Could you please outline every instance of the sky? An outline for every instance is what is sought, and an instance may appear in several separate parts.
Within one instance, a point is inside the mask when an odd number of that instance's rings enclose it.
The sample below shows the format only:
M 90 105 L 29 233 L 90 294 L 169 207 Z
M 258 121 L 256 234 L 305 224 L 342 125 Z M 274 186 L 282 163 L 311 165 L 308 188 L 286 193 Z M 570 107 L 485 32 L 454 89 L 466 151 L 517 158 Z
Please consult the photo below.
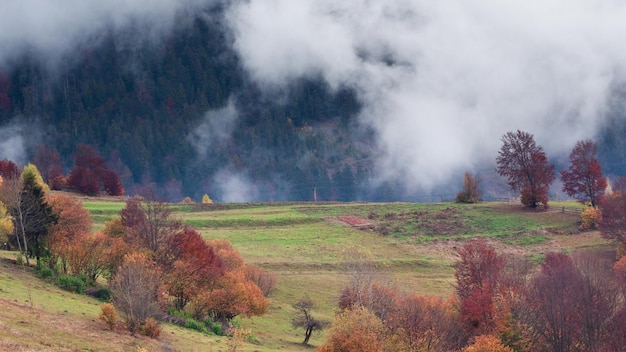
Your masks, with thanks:
M 388 0 L 384 1 L 362 0 L 236 0 L 225 2 L 224 24 L 232 37 L 232 44 L 251 78 L 267 89 L 282 89 L 292 80 L 304 77 L 322 77 L 334 88 L 349 87 L 355 90 L 363 104 L 359 122 L 374 129 L 378 137 L 377 165 L 382 178 L 403 178 L 411 189 L 430 189 L 453 178 L 459 179 L 464 171 L 479 171 L 494 160 L 504 133 L 520 129 L 534 134 L 536 140 L 550 155 L 567 155 L 577 140 L 593 138 L 603 122 L 611 89 L 624 81 L 626 57 L 626 4 L 620 1 L 568 0 L 525 1 L 467 0 Z M 148 2 L 136 0 L 24 0 L 7 2 L 0 13 L 0 67 L 28 50 L 45 54 L 51 63 L 81 46 L 97 43 L 100 34 L 107 29 L 119 29 L 133 22 L 147 39 L 157 40 L 173 26 L 176 14 L 193 12 L 196 7 L 218 1 L 204 0 L 157 0 Z M 205 119 L 225 113 L 224 122 L 237 111 L 229 106 L 219 111 L 207 112 Z M 211 134 L 197 133 L 190 141 L 202 145 Z M 211 129 L 215 124 L 207 121 L 200 125 Z

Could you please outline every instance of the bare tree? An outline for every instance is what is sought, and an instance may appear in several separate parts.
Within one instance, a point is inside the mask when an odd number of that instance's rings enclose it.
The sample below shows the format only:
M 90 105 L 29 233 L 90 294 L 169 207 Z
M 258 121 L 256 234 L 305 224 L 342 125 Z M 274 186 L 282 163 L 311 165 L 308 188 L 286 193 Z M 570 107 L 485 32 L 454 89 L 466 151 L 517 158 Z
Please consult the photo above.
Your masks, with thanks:
M 126 256 L 124 262 L 111 283 L 111 289 L 114 303 L 121 311 L 127 326 L 132 335 L 140 328 L 142 323 L 148 318 L 154 315 L 158 310 L 157 300 L 160 277 L 159 272 L 154 262 L 148 258 L 145 254 L 136 252 Z
M 303 342 L 304 345 L 307 345 L 311 336 L 314 331 L 324 329 L 329 323 L 329 322 L 314 318 L 312 315 L 311 310 L 315 307 L 315 303 L 309 298 L 304 298 L 300 300 L 291 306 L 298 311 L 296 317 L 292 321 L 292 326 L 295 328 L 305 328 L 305 338 Z

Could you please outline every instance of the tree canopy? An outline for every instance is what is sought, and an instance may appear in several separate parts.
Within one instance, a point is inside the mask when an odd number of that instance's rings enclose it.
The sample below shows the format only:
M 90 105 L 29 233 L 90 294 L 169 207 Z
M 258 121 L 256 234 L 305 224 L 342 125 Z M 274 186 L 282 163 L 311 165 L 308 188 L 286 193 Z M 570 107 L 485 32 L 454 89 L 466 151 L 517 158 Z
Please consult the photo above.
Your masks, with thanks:
M 523 205 L 531 207 L 536 207 L 541 204 L 547 207 L 548 201 L 548 192 L 551 184 L 555 179 L 554 170 L 555 166 L 548 163 L 547 158 L 542 147 L 535 143 L 533 135 L 529 133 L 518 130 L 515 132 L 507 132 L 501 139 L 503 144 L 496 159 L 498 174 L 507 178 L 508 184 L 512 190 L 520 192 L 520 198 Z

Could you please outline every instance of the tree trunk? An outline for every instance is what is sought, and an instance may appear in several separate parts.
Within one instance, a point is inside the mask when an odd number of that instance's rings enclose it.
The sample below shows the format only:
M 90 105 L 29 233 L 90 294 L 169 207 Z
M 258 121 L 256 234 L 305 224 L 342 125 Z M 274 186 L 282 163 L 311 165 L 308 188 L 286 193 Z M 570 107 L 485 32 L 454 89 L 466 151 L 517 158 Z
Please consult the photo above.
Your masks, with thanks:
M 305 338 L 303 342 L 304 345 L 308 345 L 309 340 L 312 334 L 313 329 L 311 328 L 313 327 L 307 327 L 306 331 L 305 332 Z

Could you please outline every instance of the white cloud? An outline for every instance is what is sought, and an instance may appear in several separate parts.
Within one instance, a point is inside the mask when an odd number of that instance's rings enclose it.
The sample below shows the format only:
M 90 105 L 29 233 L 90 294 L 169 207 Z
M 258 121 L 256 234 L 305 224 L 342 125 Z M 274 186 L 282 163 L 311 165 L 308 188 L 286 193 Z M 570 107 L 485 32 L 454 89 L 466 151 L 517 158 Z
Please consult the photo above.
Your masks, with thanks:
M 619 45 L 626 38 L 626 3 L 550 0 L 544 2 L 479 0 L 467 1 L 390 0 L 385 2 L 365 0 L 340 1 L 326 0 L 251 0 L 234 3 L 228 16 L 235 35 L 235 47 L 241 55 L 243 64 L 254 78 L 269 85 L 282 85 L 294 77 L 320 75 L 333 86 L 345 84 L 356 88 L 365 105 L 361 120 L 377 130 L 382 156 L 379 167 L 389 175 L 405 177 L 411 186 L 429 188 L 486 160 L 494 161 L 501 137 L 507 131 L 521 129 L 534 134 L 538 143 L 552 153 L 567 153 L 578 139 L 593 137 L 602 119 L 607 97 L 612 85 L 622 80 L 626 61 L 626 47 Z

